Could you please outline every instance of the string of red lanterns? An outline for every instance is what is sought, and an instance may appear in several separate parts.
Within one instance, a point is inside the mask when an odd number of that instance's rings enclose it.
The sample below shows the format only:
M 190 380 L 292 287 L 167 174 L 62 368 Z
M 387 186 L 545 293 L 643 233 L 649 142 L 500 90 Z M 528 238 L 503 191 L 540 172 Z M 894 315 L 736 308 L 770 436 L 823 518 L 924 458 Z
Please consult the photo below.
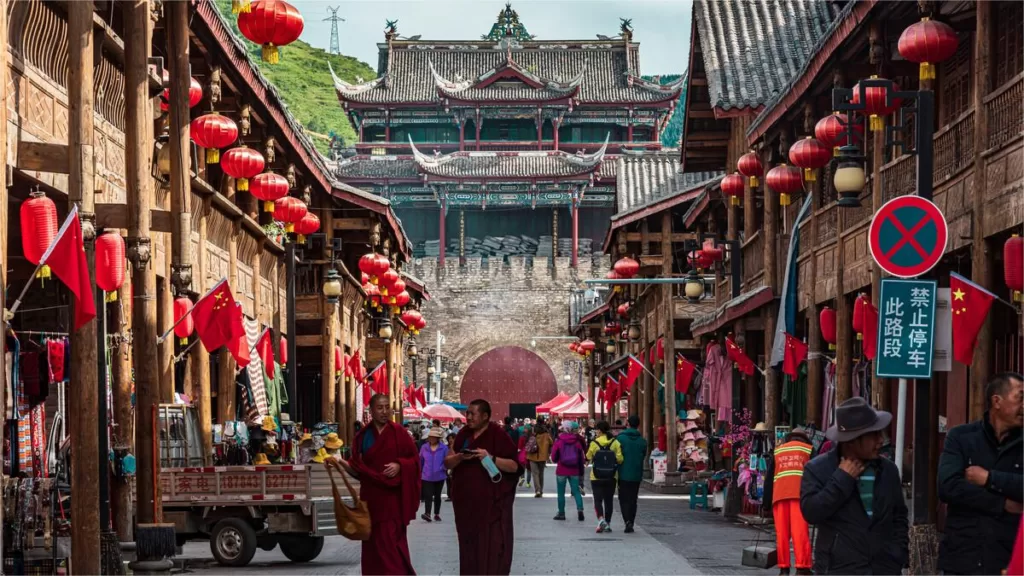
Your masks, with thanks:
M 254 197 L 264 201 L 264 212 L 274 212 L 276 201 L 287 196 L 289 191 L 289 185 L 287 179 L 275 173 L 268 172 L 258 174 L 251 179 L 249 183 L 250 192 Z
M 265 162 L 262 154 L 251 148 L 240 146 L 229 150 L 223 154 L 220 162 L 223 171 L 229 176 L 236 180 L 235 190 L 240 191 L 249 191 L 249 180 L 262 173 L 265 167 Z
M 190 137 L 199 146 L 206 149 L 206 160 L 208 164 L 217 164 L 220 159 L 220 149 L 228 147 L 236 141 L 238 136 L 238 127 L 232 119 L 215 112 L 198 117 L 190 123 Z
M 783 164 L 774 167 L 770 170 L 765 178 L 766 185 L 773 191 L 780 194 L 780 206 L 788 206 L 791 200 L 789 196 L 803 189 L 803 182 L 800 168 Z

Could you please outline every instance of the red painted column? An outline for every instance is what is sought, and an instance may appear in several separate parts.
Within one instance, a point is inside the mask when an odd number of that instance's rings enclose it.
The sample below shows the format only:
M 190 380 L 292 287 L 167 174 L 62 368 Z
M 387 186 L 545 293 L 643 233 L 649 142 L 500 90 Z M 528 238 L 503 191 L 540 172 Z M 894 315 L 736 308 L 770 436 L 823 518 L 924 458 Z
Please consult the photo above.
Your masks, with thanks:
M 579 202 L 573 199 L 572 204 L 572 242 L 571 267 L 576 268 L 578 267 L 578 231 L 579 209 Z
M 627 128 L 627 141 L 631 143 L 633 142 L 633 125 L 634 124 L 630 123 Z
M 446 249 L 445 227 L 446 221 L 446 201 L 442 199 L 440 203 L 439 218 L 440 229 L 439 232 L 439 265 L 442 269 L 445 265 Z
M 542 130 L 543 120 L 540 113 L 540 109 L 538 109 L 538 113 L 536 117 L 535 121 L 537 132 L 537 150 L 542 150 Z
M 465 136 L 464 132 L 465 124 L 465 119 L 459 125 L 459 152 L 464 151 L 465 139 L 464 141 Z
M 559 150 L 559 133 L 560 121 L 556 119 L 557 120 L 553 120 L 554 142 L 554 149 L 555 151 Z
M 481 150 L 481 141 L 480 137 L 481 129 L 480 123 L 478 120 L 475 124 L 475 130 L 476 150 L 479 151 Z

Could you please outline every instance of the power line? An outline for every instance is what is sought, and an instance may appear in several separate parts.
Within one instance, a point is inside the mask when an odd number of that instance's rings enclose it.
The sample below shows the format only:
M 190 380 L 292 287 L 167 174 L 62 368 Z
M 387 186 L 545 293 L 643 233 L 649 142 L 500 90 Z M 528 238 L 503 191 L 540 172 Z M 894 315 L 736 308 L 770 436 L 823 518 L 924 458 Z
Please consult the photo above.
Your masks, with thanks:
M 330 21 L 332 24 L 329 51 L 330 54 L 340 55 L 340 45 L 338 27 L 338 21 L 345 21 L 345 19 L 338 16 L 338 12 L 341 6 L 336 7 L 329 7 L 327 8 L 331 15 L 323 21 Z

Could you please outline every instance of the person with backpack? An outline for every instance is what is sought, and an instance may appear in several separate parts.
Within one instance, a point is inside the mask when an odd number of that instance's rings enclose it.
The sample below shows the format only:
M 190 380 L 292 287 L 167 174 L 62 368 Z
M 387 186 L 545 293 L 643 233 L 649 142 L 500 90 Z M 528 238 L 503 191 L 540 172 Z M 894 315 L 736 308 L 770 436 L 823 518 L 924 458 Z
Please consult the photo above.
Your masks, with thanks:
M 572 432 L 570 424 L 567 422 L 562 425 L 561 432 L 551 452 L 551 461 L 556 464 L 557 494 L 558 512 L 554 520 L 565 520 L 565 490 L 568 483 L 577 507 L 579 521 L 584 521 L 583 500 L 579 484 L 580 469 L 585 459 L 585 448 L 578 435 Z
M 528 471 L 532 471 L 533 484 L 536 498 L 542 497 L 543 492 L 546 463 L 550 455 L 552 444 L 552 439 L 545 426 L 541 423 L 534 428 L 533 432 L 527 440 L 524 447 L 529 467 Z
M 620 510 L 625 524 L 624 533 L 634 533 L 634 524 L 637 511 L 638 496 L 643 474 L 643 464 L 647 454 L 647 443 L 639 431 L 640 419 L 636 414 L 628 416 L 628 428 L 617 435 L 616 439 L 620 445 L 623 456 L 623 462 L 619 470 L 618 486 Z
M 613 512 L 613 502 L 619 466 L 623 463 L 623 456 L 620 443 L 611 433 L 611 428 L 607 421 L 601 420 L 596 427 L 600 433 L 595 441 L 591 443 L 586 456 L 591 463 L 592 468 L 590 477 L 598 523 L 596 533 L 602 533 L 612 532 L 609 525 Z

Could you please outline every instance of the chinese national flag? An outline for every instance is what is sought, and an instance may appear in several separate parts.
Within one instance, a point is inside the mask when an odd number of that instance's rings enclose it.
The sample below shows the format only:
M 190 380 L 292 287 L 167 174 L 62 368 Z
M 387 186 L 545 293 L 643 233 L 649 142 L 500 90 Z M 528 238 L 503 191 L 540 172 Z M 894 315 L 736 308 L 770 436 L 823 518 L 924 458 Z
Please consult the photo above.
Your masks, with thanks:
M 206 295 L 195 303 L 191 311 L 194 322 L 196 332 L 207 351 L 212 352 L 223 346 L 231 344 L 234 356 L 240 337 L 244 337 L 244 331 L 241 320 L 241 311 L 234 298 L 227 280 L 222 280 Z
M 610 412 L 613 405 L 617 402 L 620 397 L 619 389 L 621 385 L 615 379 L 608 375 L 604 397 L 608 407 L 608 411 Z
M 268 327 L 262 334 L 256 345 L 256 350 L 264 366 L 266 375 L 270 378 L 274 378 L 274 355 L 271 336 L 271 331 Z
M 352 376 L 357 382 L 361 382 L 363 378 L 362 368 L 359 350 L 356 350 L 352 356 L 348 359 L 347 368 L 349 371 L 348 375 Z
M 697 366 L 681 355 L 677 355 L 675 381 L 675 390 L 680 393 L 686 394 L 690 386 L 696 367 Z
M 877 352 L 878 309 L 869 301 L 865 303 L 863 311 L 864 324 L 863 347 L 865 357 L 869 360 L 875 360 Z
M 626 390 L 631 390 L 637 378 L 639 377 L 643 370 L 643 365 L 638 359 L 631 355 L 630 356 L 628 362 L 628 369 L 622 381 L 622 387 Z
M 415 394 L 414 398 L 419 406 L 425 407 L 427 405 L 425 391 L 425 386 L 421 386 L 415 390 Z
M 251 362 L 251 350 L 243 324 L 243 315 L 241 305 L 236 302 L 234 313 L 238 320 L 233 320 L 240 328 L 240 332 L 238 336 L 227 343 L 226 347 L 236 362 L 236 365 L 240 368 L 246 368 Z
M 74 313 L 74 329 L 77 330 L 96 316 L 96 312 L 90 276 L 84 246 L 77 205 L 72 210 L 60 229 L 56 238 L 40 260 L 40 264 L 47 264 L 56 275 L 70 290 L 75 298 Z
M 366 377 L 372 379 L 371 389 L 376 393 L 381 394 L 388 394 L 387 371 L 386 363 L 382 361 L 374 370 L 369 373 Z
M 725 340 L 726 344 L 727 356 L 736 364 L 738 369 L 743 373 L 747 375 L 753 375 L 755 368 L 753 361 L 749 358 L 742 349 L 737 346 L 730 336 L 727 336 Z
M 956 360 L 967 365 L 971 364 L 978 334 L 984 323 L 995 295 L 960 275 L 952 272 L 950 280 L 953 345 L 953 355 Z
M 794 379 L 797 379 L 799 367 L 808 358 L 808 345 L 797 338 L 788 333 L 785 333 L 785 347 L 783 365 L 783 373 Z
M 599 389 L 598 391 L 597 400 L 598 404 L 600 404 L 604 402 L 604 389 Z

